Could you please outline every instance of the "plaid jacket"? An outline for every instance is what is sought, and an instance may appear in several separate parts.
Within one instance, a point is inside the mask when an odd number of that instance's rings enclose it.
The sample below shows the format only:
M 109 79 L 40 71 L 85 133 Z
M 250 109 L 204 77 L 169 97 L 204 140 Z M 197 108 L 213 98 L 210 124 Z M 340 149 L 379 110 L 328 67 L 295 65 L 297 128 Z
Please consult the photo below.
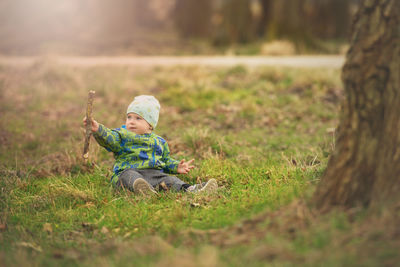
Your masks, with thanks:
M 92 133 L 98 144 L 114 154 L 115 162 L 113 168 L 112 182 L 118 182 L 118 175 L 124 170 L 129 168 L 140 169 L 158 169 L 168 173 L 177 173 L 179 161 L 175 160 L 170 157 L 170 151 L 167 142 L 161 137 L 153 133 L 140 135 L 127 131 L 124 124 L 121 128 L 117 128 L 112 130 L 100 124 L 97 132 Z

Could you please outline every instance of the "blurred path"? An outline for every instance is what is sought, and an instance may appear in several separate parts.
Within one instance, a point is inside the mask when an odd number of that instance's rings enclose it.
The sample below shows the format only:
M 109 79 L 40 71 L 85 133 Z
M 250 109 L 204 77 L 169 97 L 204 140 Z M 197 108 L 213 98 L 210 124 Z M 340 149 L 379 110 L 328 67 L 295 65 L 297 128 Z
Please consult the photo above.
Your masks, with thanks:
M 92 57 L 67 57 L 63 56 L 55 57 L 0 57 L 0 64 L 5 65 L 14 65 L 25 66 L 44 61 L 63 65 L 78 66 L 82 67 L 103 66 L 111 65 L 114 66 L 164 66 L 187 65 L 226 66 L 242 65 L 251 67 L 264 66 L 280 66 L 314 68 L 318 67 L 341 68 L 344 62 L 344 56 L 340 55 L 326 56 L 327 55 L 316 56 L 142 56 L 120 57 L 104 57 L 100 56 Z

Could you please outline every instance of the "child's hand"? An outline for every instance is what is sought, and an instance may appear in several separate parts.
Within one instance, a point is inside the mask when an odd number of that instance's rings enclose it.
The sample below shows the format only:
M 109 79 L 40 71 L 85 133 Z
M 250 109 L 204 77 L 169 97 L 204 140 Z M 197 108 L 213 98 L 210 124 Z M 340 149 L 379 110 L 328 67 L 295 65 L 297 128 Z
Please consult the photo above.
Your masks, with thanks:
M 191 160 L 187 162 L 186 163 L 184 159 L 182 160 L 181 160 L 178 166 L 177 171 L 180 174 L 187 174 L 190 170 L 194 168 L 194 166 L 190 164 L 192 164 L 194 160 L 194 159 Z
M 91 128 L 92 132 L 97 132 L 99 127 L 99 123 L 93 119 L 91 121 L 92 126 Z M 87 123 L 87 119 L 86 117 L 83 119 L 83 123 L 86 128 Z

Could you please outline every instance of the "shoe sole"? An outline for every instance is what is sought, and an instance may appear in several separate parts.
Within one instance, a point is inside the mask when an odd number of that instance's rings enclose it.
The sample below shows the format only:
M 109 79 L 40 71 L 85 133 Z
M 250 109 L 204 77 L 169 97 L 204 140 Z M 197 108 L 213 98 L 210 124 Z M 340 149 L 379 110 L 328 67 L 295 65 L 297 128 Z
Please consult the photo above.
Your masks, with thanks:
M 217 181 L 213 178 L 209 180 L 199 191 L 200 192 L 208 193 L 212 193 L 216 191 L 217 191 L 218 187 Z
M 138 194 L 147 195 L 156 195 L 157 193 L 148 182 L 141 178 L 137 178 L 139 179 L 136 179 L 133 185 L 134 192 Z

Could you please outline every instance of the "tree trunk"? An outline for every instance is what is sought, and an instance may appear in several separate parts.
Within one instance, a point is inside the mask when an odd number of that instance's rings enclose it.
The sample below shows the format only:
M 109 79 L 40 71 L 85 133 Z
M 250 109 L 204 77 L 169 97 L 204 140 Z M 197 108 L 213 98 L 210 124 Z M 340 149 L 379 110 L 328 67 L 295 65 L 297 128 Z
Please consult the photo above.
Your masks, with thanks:
M 304 23 L 312 35 L 321 39 L 348 39 L 348 30 L 350 23 L 350 0 L 305 0 L 303 6 L 303 13 L 305 22 Z
M 272 2 L 273 4 L 272 0 L 261 0 L 260 2 L 262 10 L 261 18 L 259 22 L 258 23 L 257 30 L 257 34 L 259 37 L 263 37 L 265 35 L 266 27 L 269 25 L 272 18 L 272 6 L 273 8 Z
M 341 40 L 348 39 L 348 30 L 350 22 L 352 5 L 350 0 L 303 0 L 299 1 L 287 0 L 280 0 L 271 2 L 270 16 L 265 37 L 268 39 L 287 39 L 292 41 L 296 46 L 297 52 L 307 52 L 311 50 L 326 52 L 333 52 L 322 40 Z
M 217 12 L 222 17 L 222 21 L 215 31 L 215 36 L 213 42 L 217 45 L 223 45 L 233 43 L 246 43 L 254 39 L 253 19 L 250 7 L 250 1 L 246 0 L 223 0 L 221 6 Z
M 209 0 L 177 0 L 175 3 L 175 7 L 172 13 L 173 19 L 178 30 L 180 34 L 184 37 L 206 37 L 210 34 L 210 30 L 212 11 L 212 2 Z
M 399 42 L 400 28 L 400 0 L 366 0 L 361 3 L 353 24 L 351 42 L 342 74 L 346 97 L 342 107 L 341 119 L 337 132 L 336 148 L 331 157 L 328 166 L 314 195 L 314 200 L 318 208 L 325 211 L 336 205 L 348 208 L 360 205 L 367 206 L 374 204 L 388 204 L 400 200 L 400 87 L 400 46 Z

